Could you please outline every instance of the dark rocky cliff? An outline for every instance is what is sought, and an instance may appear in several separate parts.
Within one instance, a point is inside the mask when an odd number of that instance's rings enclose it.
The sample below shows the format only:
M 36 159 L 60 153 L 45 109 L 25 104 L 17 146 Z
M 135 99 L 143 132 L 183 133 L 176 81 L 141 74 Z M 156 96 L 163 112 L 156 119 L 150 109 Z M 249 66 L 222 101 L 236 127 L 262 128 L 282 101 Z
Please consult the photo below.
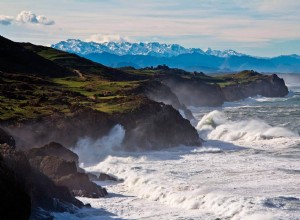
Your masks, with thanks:
M 222 91 L 218 85 L 212 84 L 207 83 L 202 80 L 196 79 L 198 78 L 187 79 L 183 77 L 169 76 L 162 78 L 162 82 L 168 86 L 175 93 L 178 98 L 180 102 L 187 106 L 218 106 L 223 104 L 224 100 Z
M 263 76 L 263 75 L 254 72 L 250 72 L 249 75 L 250 79 L 252 75 L 252 77 L 259 76 L 254 80 L 249 82 L 243 83 L 237 83 L 232 85 L 226 86 L 222 88 L 222 91 L 224 95 L 224 100 L 227 101 L 234 101 L 242 99 L 259 95 L 267 97 L 282 97 L 288 94 L 288 89 L 283 79 L 279 78 L 276 74 Z
M 123 149 L 130 150 L 146 150 L 167 148 L 181 145 L 194 146 L 201 146 L 201 141 L 197 132 L 190 122 L 182 117 L 177 110 L 170 105 L 168 105 L 150 100 L 146 96 L 141 96 L 139 106 L 132 111 L 120 114 L 108 114 L 82 107 L 79 109 L 75 109 L 71 116 L 67 116 L 57 113 L 34 122 L 30 121 L 26 123 L 21 123 L 10 127 L 10 131 L 15 137 L 19 146 L 30 147 L 38 147 L 46 144 L 52 141 L 60 142 L 65 146 L 70 147 L 75 146 L 77 141 L 81 138 L 88 137 L 96 139 L 108 134 L 114 125 L 119 124 L 125 127 L 126 133 L 123 145 Z
M 227 101 L 235 101 L 259 95 L 267 97 L 282 97 L 288 94 L 288 89 L 283 79 L 279 78 L 276 74 L 270 75 L 266 75 L 253 71 L 246 70 L 239 73 L 211 77 L 204 74 L 198 73 L 193 74 L 175 69 L 172 69 L 165 67 L 163 74 L 158 74 L 157 78 L 170 89 L 173 94 L 178 97 L 178 102 L 184 104 L 184 106 L 194 106 L 198 107 L 205 106 L 220 106 Z M 164 97 L 165 100 L 175 100 L 166 90 L 156 88 L 155 97 Z M 176 100 L 169 103 L 176 107 Z
M 191 125 L 189 120 L 183 118 L 178 111 L 174 109 L 171 105 L 167 105 L 149 100 L 145 98 L 145 100 L 139 107 L 129 114 L 118 114 L 114 115 L 114 119 L 124 126 L 126 130 L 126 133 L 124 143 L 125 148 L 131 150 L 157 150 L 181 145 L 192 146 L 201 146 L 202 142 L 195 128 Z
M 168 86 L 158 80 L 152 80 L 145 83 L 144 83 L 139 87 L 136 89 L 140 90 L 139 92 L 143 93 L 150 99 L 156 102 L 161 102 L 167 105 L 170 105 L 177 110 L 183 115 L 183 117 L 189 120 L 195 119 L 191 112 L 185 105 L 180 102 L 178 98 L 172 91 Z

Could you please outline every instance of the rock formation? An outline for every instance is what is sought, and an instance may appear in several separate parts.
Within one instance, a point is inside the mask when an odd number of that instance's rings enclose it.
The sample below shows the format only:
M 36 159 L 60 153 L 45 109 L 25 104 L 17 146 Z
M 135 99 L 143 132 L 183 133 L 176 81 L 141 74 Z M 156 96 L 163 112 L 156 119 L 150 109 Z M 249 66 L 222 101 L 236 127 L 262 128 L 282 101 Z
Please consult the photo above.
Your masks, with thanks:
M 50 212 L 57 212 L 74 211 L 84 205 L 73 196 L 66 187 L 56 185 L 46 176 L 37 170 L 32 168 L 26 156 L 23 152 L 17 150 L 13 147 L 5 143 L 0 145 L 0 153 L 1 157 L 0 164 L 1 179 L 0 184 L 1 184 L 0 191 L 2 198 L 0 199 L 5 199 L 1 206 L 0 214 L 3 219 L 28 219 L 30 214 L 31 219 L 51 218 Z M 5 142 L 5 139 L 1 139 L 1 143 Z M 7 132 L 4 136 L 10 136 Z M 3 130 L 0 131 L 4 134 Z
M 248 73 L 250 78 L 251 77 L 259 76 L 256 80 L 250 81 L 246 83 L 238 83 L 224 87 L 222 89 L 225 101 L 236 101 L 242 99 L 259 95 L 266 97 L 283 97 L 288 94 L 288 89 L 284 82 L 284 80 L 280 78 L 275 74 L 264 76 L 258 73 L 251 71 Z
M 74 153 L 57 143 L 51 143 L 40 148 L 34 148 L 27 151 L 26 154 L 29 160 L 31 166 L 51 179 L 55 184 L 59 186 L 63 186 L 67 187 L 74 196 L 79 196 L 95 198 L 103 197 L 107 195 L 107 191 L 103 188 L 94 183 L 89 180 L 88 174 L 78 171 L 78 156 Z

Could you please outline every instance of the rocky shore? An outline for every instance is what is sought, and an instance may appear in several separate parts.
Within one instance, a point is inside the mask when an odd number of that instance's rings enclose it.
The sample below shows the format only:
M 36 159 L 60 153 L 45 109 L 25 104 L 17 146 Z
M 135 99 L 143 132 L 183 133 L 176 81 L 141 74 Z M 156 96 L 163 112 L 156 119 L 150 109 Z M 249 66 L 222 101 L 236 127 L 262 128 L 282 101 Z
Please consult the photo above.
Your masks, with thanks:
M 78 155 L 60 145 L 60 144 L 52 142 L 40 148 L 33 148 L 24 152 L 16 149 L 14 138 L 2 129 L 0 129 L 0 171 L 1 175 L 0 188 L 1 199 L 6 202 L 1 207 L 1 218 L 6 219 L 52 219 L 51 212 L 75 212 L 78 208 L 82 208 L 84 204 L 75 198 L 75 196 L 95 198 L 104 197 L 107 195 L 106 189 L 101 187 L 90 180 L 89 175 L 79 168 L 78 163 Z
M 132 68 L 120 69 L 112 69 L 77 56 L 46 47 L 16 43 L 0 36 L 0 163 L 1 183 L 0 192 L 6 204 L 1 207 L 0 216 L 9 219 L 51 219 L 51 212 L 74 212 L 85 205 L 74 197 L 77 196 L 96 198 L 107 196 L 106 189 L 92 182 L 99 180 L 117 180 L 102 173 L 99 177 L 85 172 L 79 166 L 79 156 L 71 151 L 81 139 L 88 138 L 94 141 L 106 136 L 117 125 L 121 126 L 125 133 L 117 150 L 122 151 L 139 151 L 158 150 L 180 146 L 202 146 L 202 140 L 191 123 L 194 118 L 188 107 L 219 106 L 228 101 L 234 101 L 257 95 L 272 97 L 283 97 L 289 92 L 283 80 L 276 75 L 265 75 L 252 71 L 245 71 L 238 73 L 213 77 L 200 73 L 193 73 L 161 66 L 136 70 Z M 101 149 L 92 149 L 94 145 L 89 145 L 89 151 L 96 151 L 101 156 Z

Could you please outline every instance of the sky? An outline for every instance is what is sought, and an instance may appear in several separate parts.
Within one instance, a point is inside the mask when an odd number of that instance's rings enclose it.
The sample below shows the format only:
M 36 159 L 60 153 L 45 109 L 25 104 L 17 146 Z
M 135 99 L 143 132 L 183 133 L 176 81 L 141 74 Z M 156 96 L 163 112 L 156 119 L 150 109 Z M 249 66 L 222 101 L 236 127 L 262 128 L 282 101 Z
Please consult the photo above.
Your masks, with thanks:
M 176 43 L 188 47 L 205 49 L 209 48 L 222 50 L 227 49 L 233 49 L 239 52 L 257 56 L 271 57 L 286 54 L 300 54 L 300 0 L 294 0 L 162 0 L 47 0 L 0 0 L 0 35 L 19 42 L 29 42 L 48 46 L 66 39 L 76 39 L 99 42 L 124 40 L 134 42 L 147 42 Z

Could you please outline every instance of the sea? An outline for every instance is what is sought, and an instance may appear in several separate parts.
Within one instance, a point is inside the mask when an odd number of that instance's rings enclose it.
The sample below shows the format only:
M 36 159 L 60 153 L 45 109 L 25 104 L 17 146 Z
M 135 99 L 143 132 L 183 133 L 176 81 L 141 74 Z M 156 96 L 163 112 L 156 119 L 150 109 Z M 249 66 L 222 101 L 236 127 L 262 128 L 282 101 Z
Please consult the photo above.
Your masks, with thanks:
M 82 202 L 90 204 L 92 208 L 85 208 L 73 214 L 65 213 L 53 213 L 56 219 L 160 219 L 165 220 L 178 219 L 182 220 L 193 219 L 218 220 L 222 219 L 265 220 L 269 219 L 282 220 L 288 219 L 295 220 L 300 218 L 300 75 L 294 75 L 282 74 L 290 93 L 284 98 L 250 97 L 241 101 L 225 103 L 222 107 L 211 108 L 205 107 L 200 108 L 190 107 L 196 119 L 191 122 L 204 142 L 202 147 L 192 147 L 180 146 L 166 150 L 146 152 L 125 152 L 112 150 L 121 143 L 125 133 L 122 126 L 116 125 L 108 136 L 95 141 L 88 139 L 81 140 L 75 150 L 81 158 L 81 165 L 86 171 L 96 173 L 104 172 L 118 178 L 118 182 L 110 181 L 96 182 L 106 188 L 109 193 L 108 197 L 95 199 L 78 197 Z M 91 144 L 95 150 L 99 146 L 106 145 L 105 149 L 90 151 Z

